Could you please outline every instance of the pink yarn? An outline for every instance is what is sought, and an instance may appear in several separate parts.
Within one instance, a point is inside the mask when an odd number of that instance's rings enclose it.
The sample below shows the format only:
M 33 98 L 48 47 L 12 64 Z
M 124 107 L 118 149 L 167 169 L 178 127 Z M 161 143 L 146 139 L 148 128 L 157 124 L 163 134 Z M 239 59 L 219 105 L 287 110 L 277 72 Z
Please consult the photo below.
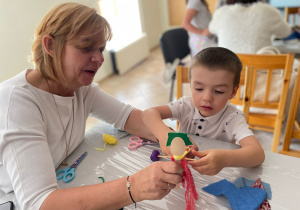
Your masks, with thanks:
M 180 163 L 180 164 L 184 170 L 183 174 L 183 178 L 182 182 L 183 188 L 187 191 L 185 191 L 186 209 L 187 210 L 194 210 L 195 208 L 195 204 L 194 200 L 198 200 L 199 196 L 196 190 L 193 177 L 191 172 L 187 164 L 187 160 L 184 158 L 183 158 Z M 186 186 L 185 184 L 186 181 Z

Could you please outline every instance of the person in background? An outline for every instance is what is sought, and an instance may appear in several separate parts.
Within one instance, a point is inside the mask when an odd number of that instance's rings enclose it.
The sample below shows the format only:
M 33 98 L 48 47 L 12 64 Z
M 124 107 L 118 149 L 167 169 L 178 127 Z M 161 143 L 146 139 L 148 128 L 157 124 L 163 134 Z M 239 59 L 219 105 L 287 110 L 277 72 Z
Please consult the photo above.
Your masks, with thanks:
M 228 0 L 216 0 L 215 6 L 215 10 L 216 10 L 221 7 L 225 5 L 226 5 L 227 1 Z M 262 2 L 268 3 L 269 0 L 258 0 Z
M 183 21 L 182 26 L 183 28 L 189 32 L 189 46 L 191 50 L 191 55 L 192 57 L 198 53 L 198 52 L 207 47 L 217 46 L 214 38 L 210 33 L 208 29 L 209 22 L 211 21 L 211 14 L 208 8 L 208 3 L 204 0 L 187 0 L 186 10 Z
M 291 28 L 283 19 L 280 11 L 267 3 L 259 2 L 256 0 L 227 0 L 227 5 L 222 6 L 214 12 L 212 19 L 209 25 L 209 32 L 217 36 L 218 42 L 218 46 L 227 48 L 236 53 L 242 53 L 255 54 L 259 50 L 264 47 L 272 45 L 272 39 L 276 37 L 279 38 L 283 38 L 289 36 L 291 32 Z
M 215 10 L 216 10 L 223 6 L 224 5 L 226 5 L 226 0 L 216 0 L 215 6 Z
M 117 128 L 138 136 L 157 141 L 151 133 L 144 125 L 141 118 L 141 111 L 119 101 L 99 89 L 98 84 L 92 83 L 95 75 L 104 61 L 103 52 L 107 43 L 112 37 L 110 26 L 104 18 L 97 14 L 95 9 L 76 3 L 65 3 L 56 6 L 48 12 L 36 29 L 32 49 L 32 60 L 34 64 L 34 69 L 28 69 L 0 84 L 0 185 L 0 190 L 7 194 L 2 200 L 6 198 L 14 201 L 15 209 L 56 209 L 118 209 L 138 201 L 161 199 L 169 193 L 172 188 L 182 181 L 182 168 L 174 162 L 156 162 L 143 169 L 135 174 L 112 181 L 94 185 L 75 187 L 59 190 L 55 170 L 80 144 L 84 138 L 86 120 L 89 115 L 112 124 Z
M 162 120 L 168 118 L 179 120 L 179 131 L 193 135 L 206 137 L 222 141 L 241 144 L 241 148 L 236 150 L 211 149 L 203 151 L 199 151 L 192 150 L 192 154 L 201 158 L 194 161 L 189 161 L 189 164 L 202 175 L 216 175 L 225 167 L 254 167 L 263 163 L 265 157 L 264 151 L 246 122 L 243 112 L 239 110 L 229 102 L 235 95 L 239 87 L 240 75 L 242 68 L 242 64 L 239 58 L 231 51 L 225 48 L 217 47 L 210 47 L 201 51 L 192 58 L 189 68 L 189 79 L 192 96 L 185 96 L 174 102 L 164 105 L 147 109 L 143 112 L 142 117 L 145 124 L 159 140 L 161 148 L 165 153 L 170 154 L 170 147 L 166 147 L 166 143 L 168 138 L 168 133 L 173 131 L 164 124 Z

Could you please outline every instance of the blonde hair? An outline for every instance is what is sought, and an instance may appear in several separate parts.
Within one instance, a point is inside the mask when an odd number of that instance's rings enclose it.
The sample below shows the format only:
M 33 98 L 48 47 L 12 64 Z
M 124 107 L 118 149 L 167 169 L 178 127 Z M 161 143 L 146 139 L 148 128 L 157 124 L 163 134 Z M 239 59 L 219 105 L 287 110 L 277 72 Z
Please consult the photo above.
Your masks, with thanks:
M 103 41 L 107 42 L 112 36 L 110 25 L 104 18 L 97 14 L 96 10 L 80 4 L 74 3 L 64 3 L 59 5 L 58 5 L 49 11 L 39 24 L 34 35 L 34 42 L 32 48 L 32 61 L 36 69 L 47 79 L 58 81 L 65 81 L 65 77 L 62 70 L 62 61 L 61 59 L 64 47 L 66 42 L 71 40 L 75 42 L 77 38 L 88 40 L 85 46 L 80 46 L 83 48 L 95 42 L 96 39 L 99 39 L 99 34 L 103 36 Z M 53 48 L 53 57 L 51 56 L 45 51 L 42 40 L 45 35 L 49 35 L 53 37 L 54 41 Z

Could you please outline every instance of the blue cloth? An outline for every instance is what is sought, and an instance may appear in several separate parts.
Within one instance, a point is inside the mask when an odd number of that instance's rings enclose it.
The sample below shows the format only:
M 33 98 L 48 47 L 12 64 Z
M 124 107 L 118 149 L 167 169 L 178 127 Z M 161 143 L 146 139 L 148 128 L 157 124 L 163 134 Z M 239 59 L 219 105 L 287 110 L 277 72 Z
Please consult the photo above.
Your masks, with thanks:
M 240 189 L 236 188 L 235 185 L 225 179 L 224 179 L 220 181 L 209 185 L 203 188 L 202 189 L 207 192 L 216 196 L 223 195 L 227 197 L 233 210 L 257 210 L 262 203 L 265 199 L 267 195 L 267 193 L 263 190 L 259 188 L 254 188 L 246 186 Z
M 233 184 L 238 188 L 241 188 L 246 186 L 250 187 L 254 186 L 253 185 L 256 181 L 257 180 L 252 180 L 242 177 L 237 178 L 234 182 L 233 180 Z M 272 197 L 272 194 L 270 184 L 263 182 L 262 183 L 262 184 L 264 188 L 267 193 L 267 197 L 270 201 Z
M 285 41 L 295 39 L 300 39 L 300 33 L 296 31 L 292 32 L 288 37 L 281 39 Z

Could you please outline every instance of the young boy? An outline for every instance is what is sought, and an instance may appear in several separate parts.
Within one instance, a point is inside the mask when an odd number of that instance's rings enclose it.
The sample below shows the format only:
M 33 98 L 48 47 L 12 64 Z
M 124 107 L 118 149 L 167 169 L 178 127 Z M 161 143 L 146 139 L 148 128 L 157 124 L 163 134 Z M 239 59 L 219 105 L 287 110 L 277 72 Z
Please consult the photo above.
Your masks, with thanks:
M 165 146 L 168 136 L 168 132 L 174 132 L 162 122 L 162 119 L 171 118 L 179 120 L 179 132 L 183 132 L 228 142 L 236 142 L 240 144 L 242 148 L 235 150 L 227 150 L 213 149 L 197 152 L 198 148 L 195 144 L 192 148 L 192 154 L 200 158 L 200 159 L 188 163 L 201 174 L 206 175 L 214 175 L 218 173 L 225 167 L 253 167 L 262 164 L 265 158 L 263 149 L 249 128 L 245 120 L 244 114 L 228 101 L 235 96 L 239 87 L 240 75 L 242 68 L 242 64 L 237 55 L 225 48 L 217 47 L 211 47 L 203 50 L 194 56 L 190 64 L 189 73 L 190 88 L 192 95 L 183 97 L 176 101 L 169 104 L 148 109 L 143 112 L 143 120 L 159 141 L 161 149 L 165 154 L 170 155 L 170 148 Z

